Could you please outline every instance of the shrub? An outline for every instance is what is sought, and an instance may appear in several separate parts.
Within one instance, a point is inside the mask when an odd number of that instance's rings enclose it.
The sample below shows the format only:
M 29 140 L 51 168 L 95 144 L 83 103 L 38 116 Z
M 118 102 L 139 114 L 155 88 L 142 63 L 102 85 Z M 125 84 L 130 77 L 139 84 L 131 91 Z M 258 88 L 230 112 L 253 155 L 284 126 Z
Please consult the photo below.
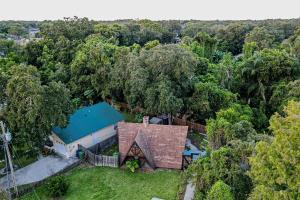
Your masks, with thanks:
M 212 186 L 207 195 L 207 200 L 233 200 L 233 196 L 231 192 L 231 188 L 226 184 L 224 182 L 219 180 Z
M 69 183 L 68 182 L 64 176 L 56 176 L 52 178 L 51 178 L 47 184 L 46 185 L 46 191 L 48 195 L 48 196 L 53 197 L 60 197 L 64 195 L 65 195 L 69 187 Z
M 4 189 L 3 191 L 1 187 L 0 190 L 0 199 L 3 200 L 8 200 L 9 198 L 7 193 Z
M 138 160 L 134 159 L 132 160 L 130 160 L 126 161 L 126 165 L 129 170 L 134 173 L 137 168 L 139 168 Z

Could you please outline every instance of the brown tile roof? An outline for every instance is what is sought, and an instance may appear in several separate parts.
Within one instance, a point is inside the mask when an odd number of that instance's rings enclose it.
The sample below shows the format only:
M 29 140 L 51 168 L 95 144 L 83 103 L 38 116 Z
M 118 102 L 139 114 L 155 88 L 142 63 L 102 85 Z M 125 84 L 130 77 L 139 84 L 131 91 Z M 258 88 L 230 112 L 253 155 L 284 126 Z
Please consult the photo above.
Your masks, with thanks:
M 146 127 L 144 124 L 119 122 L 118 125 L 119 149 L 122 164 L 130 148 L 135 141 L 144 153 L 147 160 L 153 163 L 154 166 L 160 168 L 166 168 L 181 169 L 182 165 L 182 152 L 184 151 L 188 128 L 187 126 L 163 125 L 148 124 Z M 152 161 L 148 160 L 152 158 Z

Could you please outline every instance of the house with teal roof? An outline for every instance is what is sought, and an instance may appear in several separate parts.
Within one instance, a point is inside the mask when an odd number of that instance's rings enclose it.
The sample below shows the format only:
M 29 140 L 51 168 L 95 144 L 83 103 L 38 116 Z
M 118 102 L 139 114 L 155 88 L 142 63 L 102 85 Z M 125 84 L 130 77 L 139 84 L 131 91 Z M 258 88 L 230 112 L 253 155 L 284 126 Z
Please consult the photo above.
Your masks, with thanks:
M 97 104 L 86 107 L 81 108 L 75 111 L 70 117 L 68 125 L 65 127 L 54 127 L 51 134 L 50 139 L 53 143 L 53 148 L 55 152 L 65 157 L 71 157 L 75 156 L 79 144 L 87 148 L 88 148 L 107 139 L 116 135 L 116 131 L 117 123 L 124 120 L 122 114 L 117 111 L 106 102 L 102 102 Z

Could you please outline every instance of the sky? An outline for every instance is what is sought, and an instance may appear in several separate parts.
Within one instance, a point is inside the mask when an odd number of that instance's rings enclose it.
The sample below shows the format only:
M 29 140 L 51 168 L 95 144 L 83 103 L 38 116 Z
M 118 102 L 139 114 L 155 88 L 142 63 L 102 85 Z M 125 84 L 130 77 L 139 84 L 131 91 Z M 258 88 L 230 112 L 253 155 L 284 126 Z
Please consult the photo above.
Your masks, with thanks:
M 82 17 L 88 17 L 89 19 L 100 20 L 131 19 L 148 19 L 157 20 L 178 19 L 187 20 L 191 19 L 206 20 L 228 20 L 251 19 L 255 20 L 280 18 L 284 19 L 300 17 L 300 0 L 0 0 L 0 20 L 50 20 L 61 19 L 64 17 L 71 17 L 75 16 Z

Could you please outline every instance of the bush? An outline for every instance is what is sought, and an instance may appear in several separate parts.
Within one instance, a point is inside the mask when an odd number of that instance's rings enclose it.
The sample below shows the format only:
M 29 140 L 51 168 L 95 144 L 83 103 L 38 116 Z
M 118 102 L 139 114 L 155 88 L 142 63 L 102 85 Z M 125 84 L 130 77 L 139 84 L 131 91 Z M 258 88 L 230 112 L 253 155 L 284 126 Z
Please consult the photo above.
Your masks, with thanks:
M 47 184 L 46 185 L 46 191 L 48 195 L 48 196 L 53 197 L 60 197 L 64 195 L 65 195 L 69 187 L 69 183 L 68 182 L 64 176 L 56 176 L 52 178 L 51 178 Z
M 129 170 L 134 173 L 137 168 L 139 168 L 138 160 L 132 159 L 134 160 L 130 160 L 126 161 L 126 165 Z
M 9 198 L 7 193 L 4 189 L 3 191 L 1 187 L 0 190 L 0 199 L 3 200 L 9 200 Z
M 231 188 L 226 184 L 222 181 L 219 180 L 212 186 L 207 195 L 207 200 L 232 200 L 234 199 L 232 194 L 231 192 Z

